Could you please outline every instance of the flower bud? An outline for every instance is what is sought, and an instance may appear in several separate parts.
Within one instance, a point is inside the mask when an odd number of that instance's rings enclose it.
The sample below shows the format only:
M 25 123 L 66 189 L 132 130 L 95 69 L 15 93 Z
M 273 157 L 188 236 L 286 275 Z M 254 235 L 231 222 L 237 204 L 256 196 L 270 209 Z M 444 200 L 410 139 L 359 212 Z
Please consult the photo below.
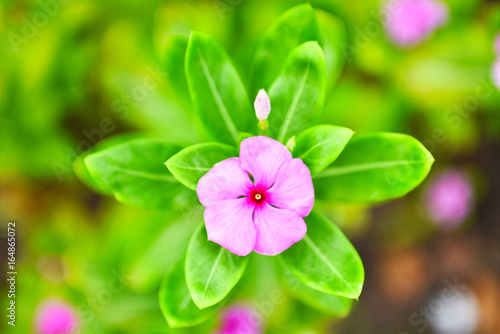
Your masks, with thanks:
M 286 146 L 289 151 L 293 153 L 294 147 L 295 149 L 296 143 L 295 136 L 293 136 L 287 141 Z
M 259 91 L 254 103 L 254 106 L 257 118 L 261 121 L 265 121 L 268 117 L 271 110 L 270 100 L 269 97 L 264 89 L 259 90 Z

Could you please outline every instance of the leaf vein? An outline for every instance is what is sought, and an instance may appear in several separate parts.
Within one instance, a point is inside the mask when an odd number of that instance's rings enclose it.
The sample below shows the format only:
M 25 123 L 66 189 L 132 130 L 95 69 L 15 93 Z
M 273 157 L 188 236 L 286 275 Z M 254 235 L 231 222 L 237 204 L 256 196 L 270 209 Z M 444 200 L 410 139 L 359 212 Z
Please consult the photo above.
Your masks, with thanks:
M 204 288 L 204 290 L 202 298 L 202 302 L 205 300 L 207 291 L 208 291 L 208 287 L 209 285 L 216 268 L 219 262 L 224 250 L 225 249 L 221 247 L 218 254 L 211 271 Z
M 140 177 L 148 179 L 161 181 L 172 182 L 178 182 L 175 178 L 175 177 L 168 175 L 156 174 L 148 172 L 134 170 L 122 168 L 117 166 L 110 167 L 117 171 L 122 172 L 129 175 Z
M 425 163 L 428 161 L 422 160 L 414 161 L 399 160 L 395 161 L 389 161 L 368 163 L 356 165 L 350 165 L 330 168 L 312 177 L 316 179 L 327 177 L 352 173 L 364 171 L 372 169 L 376 169 L 393 167 L 405 165 L 417 164 L 421 163 Z
M 172 164 L 169 166 L 184 169 L 193 170 L 208 171 L 212 168 L 207 167 L 191 166 L 185 166 Z
M 322 145 L 327 143 L 332 142 L 338 141 L 338 138 L 334 138 L 336 139 L 328 139 L 318 143 L 313 146 L 304 153 L 299 156 L 299 158 L 302 158 L 306 156 L 311 153 L 314 149 Z
M 235 142 L 238 143 L 238 132 L 236 127 L 229 114 L 217 88 L 211 74 L 206 62 L 202 54 L 201 50 L 197 49 L 200 57 L 200 62 L 202 66 L 204 73 L 207 78 L 208 83 L 214 97 L 217 105 L 219 108 L 220 112 L 225 124 L 232 136 Z
M 304 239 L 310 248 L 319 256 L 321 260 L 326 263 L 329 268 L 336 274 L 345 285 L 351 289 L 351 285 L 355 284 L 356 283 L 351 283 L 346 280 L 338 271 L 333 265 L 324 255 L 306 234 L 304 238 Z
M 311 64 L 308 61 L 308 65 L 306 69 L 302 80 L 299 87 L 298 91 L 294 97 L 291 104 L 289 109 L 288 110 L 284 121 L 279 133 L 277 140 L 281 142 L 282 142 L 285 136 L 290 124 L 292 118 L 294 113 L 295 113 L 298 102 L 303 92 L 307 78 L 308 77 Z

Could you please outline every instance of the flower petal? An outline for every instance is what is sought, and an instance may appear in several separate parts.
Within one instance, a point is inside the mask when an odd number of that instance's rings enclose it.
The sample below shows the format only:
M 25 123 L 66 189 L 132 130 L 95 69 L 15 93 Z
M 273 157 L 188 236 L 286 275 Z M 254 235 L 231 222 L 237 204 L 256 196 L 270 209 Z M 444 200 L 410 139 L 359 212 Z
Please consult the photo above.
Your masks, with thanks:
M 303 219 L 296 213 L 290 210 L 278 209 L 273 207 L 267 203 L 263 203 L 255 208 L 254 215 L 254 223 L 257 230 L 257 241 L 254 250 L 258 253 L 265 255 L 276 255 L 281 253 L 300 240 L 306 235 L 307 227 Z
M 248 175 L 241 167 L 239 158 L 234 157 L 222 161 L 213 166 L 211 170 L 199 179 L 197 186 L 197 192 L 200 202 L 206 207 L 207 207 L 217 202 L 231 199 L 235 199 L 242 196 L 247 196 L 253 187 L 251 180 Z
M 219 202 L 206 208 L 204 215 L 205 223 L 209 240 L 217 243 L 231 252 L 240 256 L 245 256 L 252 252 L 256 242 L 256 237 L 257 233 L 252 218 L 255 206 L 248 198 L 240 198 Z
M 296 158 L 282 166 L 279 171 L 274 184 L 266 193 L 266 202 L 280 209 L 287 209 L 295 212 L 302 217 L 306 217 L 310 212 L 314 204 L 314 190 L 310 171 L 301 159 Z
M 268 137 L 260 136 L 247 138 L 241 142 L 240 151 L 240 159 L 241 167 L 253 176 L 255 184 L 258 188 L 265 190 L 272 186 L 275 181 L 279 169 L 283 163 L 292 160 L 292 155 L 284 145 L 277 141 Z

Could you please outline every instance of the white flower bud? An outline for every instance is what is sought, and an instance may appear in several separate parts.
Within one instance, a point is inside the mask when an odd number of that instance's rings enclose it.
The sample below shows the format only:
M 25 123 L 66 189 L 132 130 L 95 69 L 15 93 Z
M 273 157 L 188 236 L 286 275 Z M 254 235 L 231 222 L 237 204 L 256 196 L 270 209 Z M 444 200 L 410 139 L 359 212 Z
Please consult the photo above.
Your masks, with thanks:
M 269 97 L 264 89 L 259 90 L 259 91 L 254 103 L 254 106 L 257 118 L 261 121 L 265 121 L 268 117 L 271 110 L 270 100 Z

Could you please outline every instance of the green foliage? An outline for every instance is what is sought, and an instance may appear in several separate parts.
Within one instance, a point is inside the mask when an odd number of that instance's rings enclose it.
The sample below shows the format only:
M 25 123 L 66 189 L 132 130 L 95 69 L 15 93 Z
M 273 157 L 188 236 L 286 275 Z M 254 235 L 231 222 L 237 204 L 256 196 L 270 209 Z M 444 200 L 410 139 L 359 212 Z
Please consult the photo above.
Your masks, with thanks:
M 354 132 L 347 128 L 329 125 L 320 125 L 311 128 L 301 133 L 296 139 L 296 145 L 293 151 L 294 157 L 302 159 L 303 161 L 308 167 L 312 175 L 313 175 L 321 171 L 333 162 L 340 154 L 352 136 Z
M 186 75 L 191 97 L 199 118 L 206 130 L 215 140 L 230 144 L 238 144 L 239 131 L 251 132 L 257 126 L 246 91 L 240 78 L 223 47 L 212 38 L 201 33 L 193 32 L 189 41 L 186 56 Z
M 84 160 L 89 172 L 99 188 L 111 192 L 117 200 L 123 203 L 155 210 L 166 210 L 177 196 L 182 192 L 183 187 L 168 170 L 164 165 L 165 161 L 180 150 L 180 147 L 158 139 L 135 139 L 88 155 Z
M 377 203 L 405 195 L 424 181 L 434 159 L 415 139 L 399 134 L 363 134 L 378 131 L 409 132 L 424 142 L 441 166 L 459 165 L 479 174 L 492 167 L 484 158 L 492 155 L 500 132 L 500 94 L 491 79 L 492 68 L 499 57 L 493 45 L 500 26 L 499 2 L 472 0 L 442 2 L 450 8 L 449 21 L 414 47 L 402 47 L 391 41 L 378 16 L 382 1 L 317 1 L 290 8 L 290 1 L 92 1 L 7 1 L 0 6 L 1 25 L 0 84 L 1 170 L 5 178 L 3 216 L 21 217 L 28 210 L 33 224 L 23 232 L 23 248 L 33 256 L 19 258 L 19 287 L 18 332 L 31 332 L 32 318 L 41 300 L 54 294 L 65 299 L 94 320 L 82 323 L 82 332 L 109 333 L 168 333 L 164 317 L 158 310 L 158 288 L 162 277 L 161 304 L 171 327 L 192 326 L 205 321 L 205 327 L 172 330 L 178 334 L 213 333 L 216 307 L 199 310 L 206 302 L 187 284 L 185 275 L 193 275 L 192 285 L 208 277 L 198 272 L 211 262 L 207 257 L 222 249 L 200 237 L 204 230 L 192 235 L 203 218 L 203 208 L 197 201 L 195 189 L 199 178 L 217 162 L 238 154 L 240 140 L 259 134 L 272 136 L 293 147 L 293 155 L 304 160 L 314 177 L 316 206 L 352 235 L 361 235 L 371 230 L 370 205 L 345 203 Z M 272 270 L 264 266 L 276 258 L 251 255 L 262 262 L 246 267 L 244 281 L 235 277 L 240 269 L 222 275 L 215 269 L 207 293 L 211 301 L 256 303 L 285 286 L 292 296 L 315 310 L 291 303 L 275 304 L 275 312 L 264 320 L 266 333 L 321 332 L 329 319 L 346 316 L 355 301 L 323 292 L 303 283 L 304 279 L 329 289 L 339 278 L 323 284 L 328 266 L 306 246 L 324 222 L 313 212 L 308 220 L 308 238 L 295 246 L 318 262 L 317 272 L 309 273 L 302 266 L 302 251 L 296 253 L 295 273 L 278 286 Z M 379 227 L 384 227 L 369 246 L 388 249 L 434 235 L 438 225 L 428 224 L 415 212 L 422 209 L 421 196 L 417 193 L 384 209 L 383 215 L 375 215 Z M 266 132 L 259 131 L 251 103 L 260 87 L 272 92 L 271 128 Z M 346 271 L 351 264 L 345 261 L 343 241 L 317 247 Z M 141 208 L 129 207 L 82 192 L 71 172 L 71 165 L 77 177 L 93 191 Z M 90 302 L 100 290 L 112 283 L 113 291 L 104 311 Z M 203 263 L 193 255 L 179 262 L 165 277 L 166 270 L 184 256 L 190 240 L 196 238 Z M 318 77 L 308 79 L 307 97 L 300 90 L 307 62 L 318 68 Z M 165 140 L 137 139 L 130 136 L 107 137 L 128 132 L 153 132 Z M 315 235 L 322 241 L 334 225 Z M 325 107 L 321 120 L 317 123 L 324 93 Z M 352 130 L 325 124 L 343 125 L 361 134 L 351 138 Z M 400 217 L 414 217 L 402 225 Z M 191 262 L 191 271 L 185 272 L 186 262 Z M 140 208 L 164 211 L 150 213 Z M 197 144 L 209 140 L 217 143 Z
M 110 195 L 113 193 L 110 190 L 106 189 L 105 184 L 96 182 L 90 173 L 84 161 L 85 157 L 86 157 L 90 154 L 103 150 L 132 139 L 136 139 L 140 137 L 140 135 L 133 133 L 131 134 L 123 134 L 111 137 L 104 140 L 100 142 L 96 146 L 89 150 L 83 153 L 75 159 L 73 165 L 73 169 L 77 177 L 87 186 L 95 191 L 99 193 Z
M 289 55 L 297 46 L 308 41 L 320 41 L 319 25 L 315 13 L 310 4 L 303 4 L 290 9 L 280 16 L 267 30 L 261 40 L 254 59 L 252 76 L 253 80 L 252 96 L 256 95 L 258 90 L 263 88 L 267 90 L 271 85 L 278 75 L 285 61 Z
M 354 132 L 348 128 L 330 125 L 316 125 L 321 117 L 327 90 L 331 90 L 343 70 L 346 59 L 344 47 L 347 42 L 346 27 L 341 19 L 324 10 L 314 9 L 308 4 L 293 7 L 278 18 L 265 33 L 258 45 L 251 69 L 251 98 L 263 87 L 268 91 L 272 107 L 268 130 L 258 131 L 257 122 L 244 84 L 236 70 L 245 67 L 240 63 L 233 64 L 224 48 L 214 38 L 194 31 L 189 38 L 170 31 L 161 50 L 161 77 L 168 77 L 170 87 L 150 89 L 144 101 L 135 101 L 133 95 L 140 83 L 140 75 L 128 73 L 118 78 L 135 78 L 126 85 L 119 79 L 117 86 L 125 86 L 126 98 L 114 106 L 128 116 L 133 107 L 141 111 L 151 111 L 150 120 L 158 129 L 168 129 L 165 135 L 174 138 L 185 136 L 179 143 L 192 143 L 207 134 L 217 142 L 202 143 L 184 148 L 166 140 L 123 137 L 103 142 L 80 156 L 74 163 L 74 170 L 82 181 L 98 192 L 113 195 L 121 202 L 149 209 L 170 211 L 168 219 L 149 220 L 154 226 L 136 232 L 137 239 L 125 253 L 127 270 L 135 279 L 129 283 L 131 288 L 143 292 L 154 289 L 163 270 L 182 257 L 164 277 L 160 290 L 160 307 L 171 328 L 195 326 L 211 318 L 240 280 L 247 267 L 248 257 L 239 257 L 209 240 L 202 224 L 187 241 L 195 226 L 202 218 L 196 207 L 186 213 L 183 209 L 194 206 L 196 192 L 190 192 L 192 202 L 186 205 L 185 186 L 196 191 L 198 180 L 218 162 L 238 155 L 240 141 L 259 133 L 270 136 L 287 145 L 295 157 L 303 160 L 314 176 L 316 200 L 372 203 L 402 196 L 422 182 L 431 167 L 433 158 L 419 142 L 409 136 L 385 133 L 353 136 Z M 308 228 L 306 237 L 279 256 L 286 266 L 282 283 L 293 296 L 310 307 L 336 317 L 346 317 L 361 292 L 364 280 L 364 268 L 357 252 L 340 230 L 332 222 L 313 211 L 305 220 Z M 158 257 L 173 248 L 176 253 L 158 265 Z M 345 113 L 342 108 L 334 108 L 335 119 L 345 120 Z M 197 135 L 190 130 L 195 119 L 201 126 Z M 139 252 L 135 250 L 144 239 L 150 243 Z M 358 97 L 359 90 L 357 86 L 348 92 L 354 97 Z M 351 115 L 342 124 L 353 124 Z M 135 124 L 138 119 L 128 119 L 127 124 Z M 382 126 L 391 123 L 382 117 Z M 386 89 L 381 91 L 381 96 L 387 96 Z M 162 96 L 166 92 L 174 97 Z
M 173 156 L 165 163 L 169 170 L 179 181 L 189 188 L 195 190 L 199 179 L 205 174 L 217 163 L 228 158 L 238 156 L 238 151 L 235 147 L 218 143 L 204 143 L 191 146 L 181 151 Z
M 434 160 L 432 156 L 428 151 L 419 141 L 408 135 L 389 133 L 376 133 L 364 135 L 357 135 L 349 142 L 344 150 L 336 160 L 326 169 L 313 178 L 317 199 L 323 199 L 354 203 L 373 203 L 395 198 L 402 196 L 415 188 L 422 182 L 429 172 Z
M 164 278 L 160 287 L 159 298 L 160 307 L 165 317 L 170 328 L 188 327 L 197 325 L 205 321 L 213 315 L 217 309 L 217 306 L 212 307 L 201 310 L 196 306 L 192 299 L 186 283 L 184 268 L 184 259 L 179 260 Z
M 315 12 L 318 19 L 322 38 L 319 42 L 322 43 L 325 56 L 327 79 L 327 84 L 328 90 L 335 85 L 344 67 L 346 60 L 345 52 L 343 48 L 347 43 L 347 32 L 343 20 L 325 11 L 316 9 Z
M 232 253 L 215 243 L 209 242 L 204 224 L 202 224 L 199 229 L 195 232 L 188 247 L 185 266 L 187 284 L 192 297 L 196 305 L 201 309 L 203 309 L 218 303 L 229 293 L 239 280 L 244 272 L 248 262 L 248 257 L 241 257 Z
M 167 38 L 163 46 L 162 63 L 165 70 L 168 74 L 168 78 L 175 97 L 185 108 L 190 105 L 190 99 L 185 72 L 185 58 L 188 42 L 188 38 L 184 36 L 172 35 Z
M 353 300 L 348 298 L 338 296 L 321 292 L 308 286 L 302 282 L 287 269 L 283 268 L 284 273 L 282 274 L 281 281 L 289 293 L 297 299 L 307 305 L 331 316 L 340 317 L 342 318 L 348 315 L 353 305 Z
M 283 142 L 292 136 L 298 134 L 317 122 L 321 116 L 325 94 L 326 80 L 326 71 L 323 51 L 320 47 L 317 42 L 307 42 L 295 48 L 286 60 L 282 71 L 276 80 L 269 89 L 269 95 L 272 107 L 272 111 L 269 116 L 269 135 L 276 138 L 279 141 Z
M 356 299 L 361 295 L 364 279 L 364 269 L 360 258 L 353 246 L 340 230 L 330 221 L 313 211 L 305 220 L 308 228 L 306 236 L 280 255 L 285 264 L 295 276 L 310 287 L 325 293 Z

